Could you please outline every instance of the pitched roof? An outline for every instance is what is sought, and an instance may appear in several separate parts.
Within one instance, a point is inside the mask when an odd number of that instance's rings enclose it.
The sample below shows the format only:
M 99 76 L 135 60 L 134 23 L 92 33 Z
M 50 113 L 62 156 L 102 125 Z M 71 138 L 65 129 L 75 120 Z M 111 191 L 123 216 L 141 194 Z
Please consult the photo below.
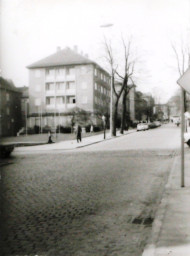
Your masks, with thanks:
M 21 92 L 17 89 L 19 88 L 16 88 L 13 82 L 11 81 L 13 80 L 4 79 L 4 78 L 0 76 L 0 88 L 2 88 L 10 91 Z
M 86 64 L 96 64 L 96 63 L 89 59 L 81 55 L 74 51 L 69 48 L 65 48 L 65 49 L 57 51 L 57 52 L 49 56 L 34 63 L 26 67 L 30 69 L 35 68 L 40 68 L 56 66 L 70 65 L 75 64 L 75 65 Z

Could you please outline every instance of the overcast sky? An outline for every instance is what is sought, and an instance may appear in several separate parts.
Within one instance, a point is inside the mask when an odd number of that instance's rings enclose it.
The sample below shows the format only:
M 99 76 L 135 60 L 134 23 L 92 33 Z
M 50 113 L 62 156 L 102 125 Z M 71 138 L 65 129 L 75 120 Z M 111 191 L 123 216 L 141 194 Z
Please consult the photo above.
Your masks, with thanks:
M 57 46 L 73 48 L 74 44 L 78 46 L 79 51 L 88 54 L 90 59 L 95 61 L 104 67 L 105 63 L 102 57 L 104 54 L 102 41 L 104 37 L 112 41 L 114 56 L 118 62 L 118 66 L 122 66 L 123 51 L 121 41 L 121 33 L 126 40 L 132 37 L 133 54 L 137 59 L 135 80 L 137 85 L 137 88 L 143 92 L 150 92 L 154 95 L 163 103 L 169 99 L 178 87 L 175 82 L 179 77 L 176 66 L 176 60 L 173 52 L 171 48 L 171 42 L 180 48 L 181 42 L 185 44 L 190 42 L 190 0 L 0 0 L 1 4 L 1 35 L 0 39 L 1 61 L 1 72 L 3 77 L 13 80 L 16 86 L 28 85 L 28 72 L 26 66 L 47 56 L 55 52 Z M 101 24 L 107 24 L 112 23 L 113 27 L 101 28 Z

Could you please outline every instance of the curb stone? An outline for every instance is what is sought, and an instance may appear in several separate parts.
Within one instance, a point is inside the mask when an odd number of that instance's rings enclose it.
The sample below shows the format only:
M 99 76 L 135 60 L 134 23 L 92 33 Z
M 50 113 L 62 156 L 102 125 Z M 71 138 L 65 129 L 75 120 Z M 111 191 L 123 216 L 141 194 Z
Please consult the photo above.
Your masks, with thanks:
M 142 254 L 142 256 L 155 256 L 156 246 L 157 243 L 160 235 L 161 229 L 162 231 L 164 217 L 168 206 L 168 200 L 170 192 L 171 182 L 175 169 L 176 164 L 177 162 L 177 158 L 175 152 L 174 154 L 174 160 L 172 164 L 171 170 L 169 176 L 167 184 L 165 185 L 165 189 L 159 206 L 158 207 L 153 224 L 152 230 L 147 245 L 146 245 Z

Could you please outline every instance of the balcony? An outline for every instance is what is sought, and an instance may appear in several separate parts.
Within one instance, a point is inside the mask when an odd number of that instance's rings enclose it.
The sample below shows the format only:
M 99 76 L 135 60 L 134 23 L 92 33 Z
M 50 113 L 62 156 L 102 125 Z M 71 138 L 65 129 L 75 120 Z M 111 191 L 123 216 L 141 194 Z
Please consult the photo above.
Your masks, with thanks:
M 75 74 L 71 74 L 69 75 L 66 76 L 66 81 L 75 81 Z
M 54 82 L 55 81 L 55 77 L 52 75 L 48 75 L 47 77 L 46 75 L 45 81 L 48 82 Z
M 76 107 L 76 103 L 67 103 L 66 107 L 67 105 L 67 109 L 70 109 Z
M 46 109 L 51 110 L 49 109 L 54 110 L 55 110 L 55 104 L 49 104 L 51 105 L 46 105 Z
M 55 90 L 46 90 L 46 96 L 55 96 Z
M 67 89 L 66 91 L 66 95 L 76 95 L 76 89 Z
M 57 90 L 56 93 L 57 96 L 65 96 L 66 94 L 64 89 L 62 90 Z
M 65 109 L 65 107 L 66 109 L 65 104 L 57 104 L 56 107 L 57 110 L 60 111 Z
M 63 75 L 58 75 L 60 76 L 56 76 L 56 81 L 59 82 L 64 82 L 65 80 L 65 76 Z

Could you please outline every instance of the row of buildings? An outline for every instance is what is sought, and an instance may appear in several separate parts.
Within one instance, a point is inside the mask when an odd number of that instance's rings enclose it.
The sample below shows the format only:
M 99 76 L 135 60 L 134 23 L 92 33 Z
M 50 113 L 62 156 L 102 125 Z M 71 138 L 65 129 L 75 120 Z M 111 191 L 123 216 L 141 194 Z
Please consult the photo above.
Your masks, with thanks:
M 25 130 L 25 132 L 34 131 L 43 132 L 43 130 L 54 129 L 58 127 L 70 127 L 79 121 L 82 126 L 88 126 L 93 125 L 98 127 L 102 127 L 102 115 L 106 117 L 107 124 L 109 124 L 111 78 L 108 72 L 95 62 L 89 59 L 87 55 L 79 54 L 76 47 L 74 49 L 66 48 L 61 50 L 59 46 L 55 53 L 28 66 L 29 76 L 29 86 L 16 88 L 11 80 L 6 80 L 0 76 L 0 136 L 10 136 L 17 135 L 19 131 Z M 175 109 L 175 104 L 155 104 L 153 97 L 149 94 L 144 94 L 137 91 L 134 85 L 127 96 L 127 117 L 129 122 L 140 121 L 151 121 L 154 117 L 160 120 L 168 119 Z M 121 116 L 122 104 L 122 99 L 121 97 L 118 108 L 118 116 Z M 117 90 L 121 85 L 119 82 L 115 84 Z
M 38 126 L 42 131 L 45 127 L 54 128 L 60 126 L 67 127 L 76 122 L 81 122 L 83 126 L 88 125 L 100 126 L 102 123 L 102 115 L 106 116 L 108 121 L 110 106 L 110 98 L 111 78 L 108 72 L 96 63 L 89 59 L 87 55 L 82 55 L 78 53 L 76 48 L 74 49 L 66 48 L 62 50 L 58 47 L 55 53 L 47 57 L 28 66 L 29 74 L 29 87 L 16 88 L 11 81 L 1 78 L 0 83 L 1 104 L 0 109 L 1 116 L 0 123 L 0 136 L 5 136 L 16 135 L 23 126 L 28 130 Z M 131 120 L 135 120 L 135 108 L 134 99 L 135 87 L 129 94 L 127 102 Z

